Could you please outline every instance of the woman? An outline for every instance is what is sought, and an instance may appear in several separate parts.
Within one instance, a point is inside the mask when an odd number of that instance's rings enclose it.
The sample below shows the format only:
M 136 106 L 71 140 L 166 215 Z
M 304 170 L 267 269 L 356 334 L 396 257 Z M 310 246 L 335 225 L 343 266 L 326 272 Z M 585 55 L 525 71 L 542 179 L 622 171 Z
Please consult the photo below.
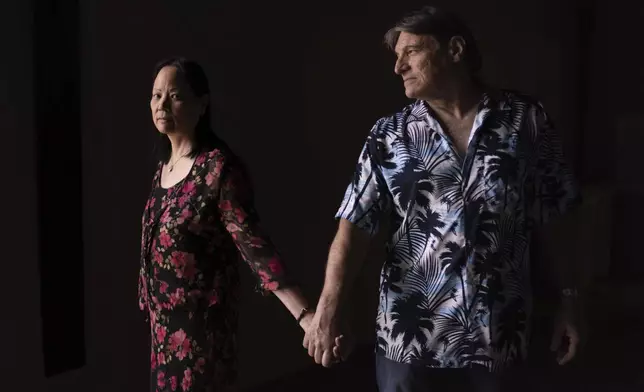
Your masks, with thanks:
M 302 327 L 306 328 L 312 316 L 307 309 L 307 302 L 297 289 L 288 285 L 283 265 L 278 254 L 267 236 L 258 225 L 259 219 L 253 205 L 253 194 L 241 162 L 211 130 L 207 79 L 201 67 L 194 62 L 183 59 L 169 59 L 156 66 L 151 102 L 152 119 L 161 136 L 161 158 L 152 185 L 152 190 L 143 215 L 141 265 L 139 281 L 139 305 L 149 316 L 152 339 L 151 368 L 151 391 L 225 391 L 235 384 L 236 372 L 237 289 L 239 285 L 238 262 L 240 255 L 258 278 L 260 290 L 265 293 L 273 292 L 284 304 Z

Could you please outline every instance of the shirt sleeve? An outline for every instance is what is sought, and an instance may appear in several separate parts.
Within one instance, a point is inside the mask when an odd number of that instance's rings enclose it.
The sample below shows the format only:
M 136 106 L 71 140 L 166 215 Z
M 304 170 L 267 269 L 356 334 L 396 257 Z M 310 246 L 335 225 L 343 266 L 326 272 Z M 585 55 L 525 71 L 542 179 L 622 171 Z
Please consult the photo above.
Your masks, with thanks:
M 287 285 L 284 265 L 276 249 L 266 232 L 261 228 L 259 216 L 254 206 L 252 189 L 246 173 L 240 165 L 229 161 L 221 164 L 218 205 L 221 221 L 232 238 L 240 254 L 258 280 L 257 290 L 264 295 L 284 287 Z
M 379 127 L 377 123 L 370 133 L 361 151 L 351 182 L 346 189 L 341 205 L 336 214 L 336 219 L 344 218 L 373 236 L 378 232 L 380 222 L 383 214 L 391 206 L 390 194 L 382 173 L 378 158 L 384 150 L 385 146 L 383 140 L 377 137 L 376 132 Z
M 537 154 L 535 166 L 533 216 L 539 226 L 545 224 L 553 219 L 563 215 L 581 203 L 581 196 L 578 184 L 563 151 L 563 144 L 551 121 L 540 104 L 536 113 L 536 128 L 538 132 Z

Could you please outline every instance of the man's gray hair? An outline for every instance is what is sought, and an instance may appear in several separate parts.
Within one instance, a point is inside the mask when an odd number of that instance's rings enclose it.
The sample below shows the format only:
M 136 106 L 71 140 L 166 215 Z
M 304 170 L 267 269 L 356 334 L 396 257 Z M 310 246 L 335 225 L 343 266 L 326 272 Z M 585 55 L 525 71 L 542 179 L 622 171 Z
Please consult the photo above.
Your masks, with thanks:
M 482 58 L 475 40 L 470 30 L 464 22 L 454 14 L 437 8 L 432 6 L 425 6 L 419 10 L 413 11 L 405 16 L 392 28 L 386 32 L 384 39 L 385 43 L 389 49 L 394 50 L 401 32 L 405 32 L 417 35 L 428 35 L 434 37 L 443 48 L 452 37 L 459 36 L 465 41 L 465 53 L 464 60 L 472 73 L 478 72 L 482 66 Z

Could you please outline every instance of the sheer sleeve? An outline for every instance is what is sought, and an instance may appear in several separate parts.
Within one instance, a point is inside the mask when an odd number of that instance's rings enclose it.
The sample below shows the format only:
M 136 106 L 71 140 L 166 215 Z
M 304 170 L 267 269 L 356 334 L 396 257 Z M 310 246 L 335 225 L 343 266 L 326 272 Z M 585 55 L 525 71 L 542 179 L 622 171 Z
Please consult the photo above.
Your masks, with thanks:
M 259 216 L 254 206 L 253 193 L 249 180 L 244 169 L 232 159 L 219 160 L 214 170 L 219 172 L 218 206 L 221 221 L 233 240 L 243 259 L 247 263 L 258 280 L 258 291 L 265 295 L 287 285 L 285 269 L 281 258 L 266 232 L 261 228 Z

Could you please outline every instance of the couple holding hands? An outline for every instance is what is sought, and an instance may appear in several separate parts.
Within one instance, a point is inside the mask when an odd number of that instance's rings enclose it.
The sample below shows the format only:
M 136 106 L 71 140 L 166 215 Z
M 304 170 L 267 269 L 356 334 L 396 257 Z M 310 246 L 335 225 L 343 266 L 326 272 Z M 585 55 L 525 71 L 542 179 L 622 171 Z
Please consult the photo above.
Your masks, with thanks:
M 385 36 L 385 43 L 395 54 L 394 72 L 402 78 L 406 96 L 414 101 L 396 113 L 378 120 L 368 135 L 336 216 L 340 223 L 329 252 L 323 290 L 314 310 L 287 276 L 276 249 L 260 225 L 249 180 L 243 163 L 211 129 L 208 79 L 199 64 L 181 58 L 162 61 L 155 69 L 150 105 L 153 121 L 160 134 L 159 145 L 160 159 L 143 214 L 139 284 L 139 304 L 149 320 L 152 340 L 150 391 L 234 391 L 237 375 L 236 341 L 240 258 L 258 278 L 258 292 L 276 295 L 305 331 L 304 345 L 315 362 L 328 367 L 348 357 L 352 347 L 339 319 L 350 287 L 361 269 L 372 238 L 383 221 L 388 220 L 387 256 L 381 272 L 380 299 L 376 323 L 377 342 L 376 353 L 377 384 L 381 392 L 427 391 L 440 386 L 463 391 L 499 391 L 503 386 L 503 375 L 526 357 L 531 306 L 529 244 L 536 227 L 557 225 L 573 231 L 574 220 L 562 218 L 580 202 L 578 188 L 562 152 L 561 143 L 541 103 L 525 94 L 488 87 L 478 76 L 483 61 L 469 29 L 454 15 L 433 7 L 423 7 L 400 20 Z M 561 282 L 553 348 L 561 365 L 573 359 L 579 342 L 577 311 L 579 296 L 574 277 L 569 274 Z M 555 252 L 550 255 L 563 270 L 570 260 Z

